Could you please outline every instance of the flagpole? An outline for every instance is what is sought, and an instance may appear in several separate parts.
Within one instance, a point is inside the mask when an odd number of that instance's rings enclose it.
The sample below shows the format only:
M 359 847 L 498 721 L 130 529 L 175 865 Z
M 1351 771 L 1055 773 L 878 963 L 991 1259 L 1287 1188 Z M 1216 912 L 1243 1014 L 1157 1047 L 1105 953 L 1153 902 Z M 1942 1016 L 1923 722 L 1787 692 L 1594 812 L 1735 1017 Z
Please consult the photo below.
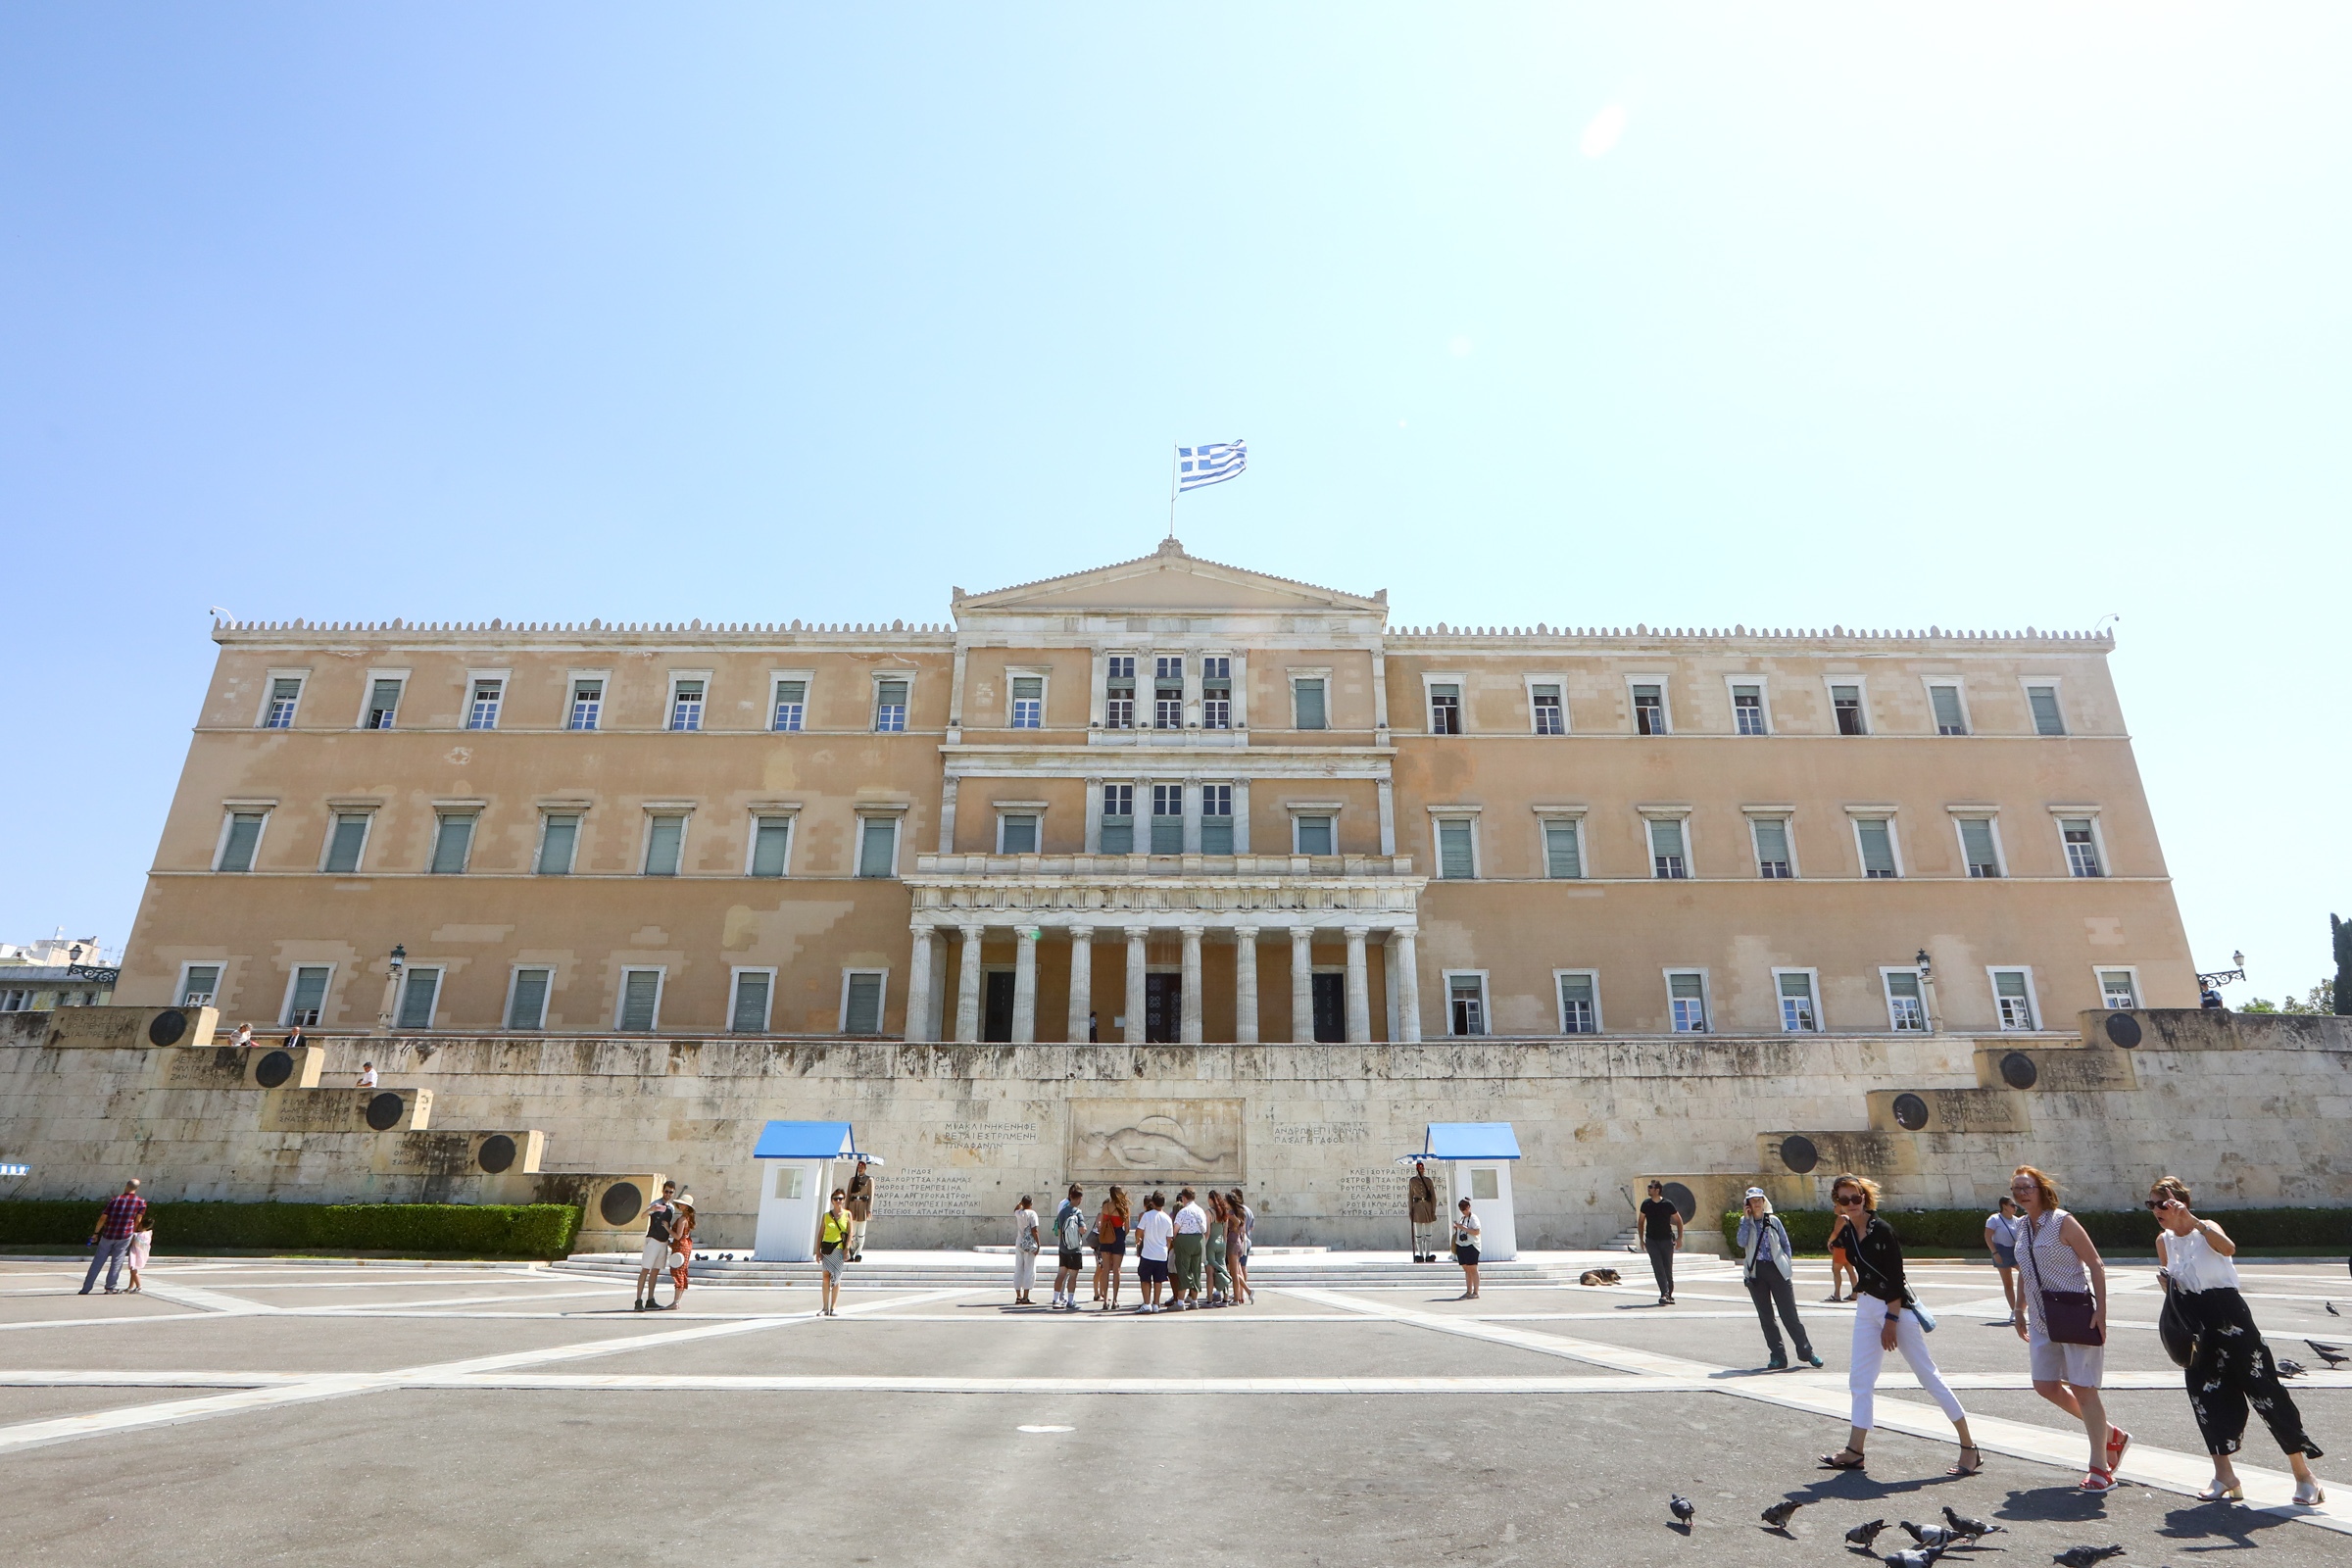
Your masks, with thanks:
M 1179 467 L 1176 453 L 1178 449 L 1176 443 L 1171 443 L 1171 474 L 1169 515 L 1167 533 L 1167 538 L 1174 539 L 1174 519 L 1178 486 Z

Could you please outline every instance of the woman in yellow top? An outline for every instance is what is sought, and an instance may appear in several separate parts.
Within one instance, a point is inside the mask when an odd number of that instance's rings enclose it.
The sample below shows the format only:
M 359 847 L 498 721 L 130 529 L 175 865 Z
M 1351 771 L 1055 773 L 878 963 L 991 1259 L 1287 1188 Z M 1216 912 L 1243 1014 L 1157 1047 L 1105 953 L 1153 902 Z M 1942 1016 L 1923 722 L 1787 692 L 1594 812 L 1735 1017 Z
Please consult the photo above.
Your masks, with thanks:
M 837 1315 L 841 1272 L 847 1255 L 853 1218 L 845 1206 L 846 1190 L 837 1189 L 832 1192 L 830 1209 L 820 1220 L 818 1246 L 821 1274 L 821 1315 Z

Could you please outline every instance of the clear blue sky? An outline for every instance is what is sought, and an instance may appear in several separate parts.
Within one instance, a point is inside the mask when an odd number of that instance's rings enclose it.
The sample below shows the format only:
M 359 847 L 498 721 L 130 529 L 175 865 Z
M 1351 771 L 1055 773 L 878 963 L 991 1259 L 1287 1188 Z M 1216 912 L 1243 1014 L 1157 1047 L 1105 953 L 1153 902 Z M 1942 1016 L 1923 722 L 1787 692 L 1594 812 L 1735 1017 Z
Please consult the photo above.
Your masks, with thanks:
M 2117 671 L 2199 960 L 2244 947 L 2266 995 L 2321 977 L 2329 906 L 2352 916 L 2345 642 L 2352 349 L 2352 8 L 2182 6 L 1169 6 L 823 8 L 463 5 L 7 7 L 0 20 L 0 568 L 9 582 L 0 704 L 0 937 L 126 933 L 210 664 L 207 605 L 257 617 L 945 618 L 945 596 L 1144 553 L 1162 529 L 1168 443 L 1247 435 L 1250 474 L 1184 501 L 1180 532 L 1195 553 L 1392 598 L 1401 621 L 2082 627 L 2120 612 Z

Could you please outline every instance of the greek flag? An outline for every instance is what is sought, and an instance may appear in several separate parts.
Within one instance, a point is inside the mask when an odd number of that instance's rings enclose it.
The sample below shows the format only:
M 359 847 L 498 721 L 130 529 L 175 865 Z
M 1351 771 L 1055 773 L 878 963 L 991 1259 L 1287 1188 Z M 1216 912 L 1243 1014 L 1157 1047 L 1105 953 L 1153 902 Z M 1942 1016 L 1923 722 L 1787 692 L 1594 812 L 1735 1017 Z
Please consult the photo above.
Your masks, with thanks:
M 1177 474 L 1179 491 L 1188 491 L 1234 477 L 1243 472 L 1247 466 L 1247 441 L 1237 440 L 1177 449 Z

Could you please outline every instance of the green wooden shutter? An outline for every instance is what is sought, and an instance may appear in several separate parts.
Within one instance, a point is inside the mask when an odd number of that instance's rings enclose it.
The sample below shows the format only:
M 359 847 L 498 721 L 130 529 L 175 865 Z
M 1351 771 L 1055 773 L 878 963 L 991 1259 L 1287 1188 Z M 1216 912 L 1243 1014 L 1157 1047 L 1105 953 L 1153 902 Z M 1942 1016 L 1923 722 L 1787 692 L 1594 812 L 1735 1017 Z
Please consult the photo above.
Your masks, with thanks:
M 651 1032 L 657 1023 L 661 977 L 660 970 L 635 969 L 624 972 L 620 1029 L 625 1032 Z
M 1865 876 L 1872 878 L 1893 878 L 1897 873 L 1888 821 L 1877 818 L 1857 819 L 1856 828 Z
M 459 874 L 466 870 L 476 818 L 471 814 L 446 814 L 440 816 L 430 870 L 438 874 Z
M 1580 878 L 1583 874 L 1577 826 L 1573 822 L 1555 821 L 1544 825 L 1547 876 L 1554 878 Z
M 1946 685 L 1937 685 L 1930 688 L 1934 714 L 1939 735 L 1965 735 L 1967 730 L 1958 688 Z
M 1753 827 L 1759 862 L 1765 865 L 1786 866 L 1789 860 L 1786 821 L 1780 818 L 1761 817 L 1754 819 Z
M 770 816 L 757 818 L 751 868 L 751 875 L 758 877 L 780 877 L 785 874 L 791 818 Z
M 854 973 L 849 977 L 845 1023 L 845 1032 L 854 1035 L 879 1035 L 882 1031 L 882 976 L 874 973 Z
M 550 814 L 545 820 L 537 872 L 546 875 L 568 875 L 573 869 L 579 819 L 576 814 Z
M 402 993 L 397 1026 L 404 1029 L 425 1029 L 431 1027 L 435 1003 L 443 971 L 437 968 L 410 968 L 407 973 Z
M 737 975 L 734 1004 L 731 1027 L 735 1033 L 758 1033 L 766 1031 L 770 982 L 770 977 L 763 973 L 745 972 Z
M 1977 877 L 1992 877 L 1999 875 L 1990 822 L 1981 818 L 1962 818 L 1959 824 L 1969 875 Z
M 511 1030 L 538 1030 L 544 1027 L 545 1009 L 551 971 L 541 968 L 528 968 L 515 971 L 506 1026 Z
M 1467 819 L 1440 819 L 1439 826 L 1440 875 L 1447 879 L 1467 879 L 1474 876 L 1471 824 Z
M 336 815 L 324 869 L 330 874 L 352 874 L 358 871 L 368 823 L 368 815 L 362 813 L 345 813 Z
M 1297 727 L 1302 730 L 1320 730 L 1327 727 L 1325 689 L 1323 679 L 1300 679 L 1295 683 L 1297 714 Z
M 652 818 L 648 837 L 644 871 L 647 876 L 676 876 L 680 868 L 684 816 L 662 815 Z
M 232 814 L 219 868 L 224 872 L 248 872 L 252 870 L 266 813 L 237 812 Z
M 858 873 L 861 878 L 888 878 L 892 876 L 897 824 L 896 817 L 870 816 L 861 819 L 859 861 Z
M 303 966 L 297 968 L 289 1007 L 288 1023 L 316 1024 L 320 1016 L 331 972 L 330 966 Z
M 2036 733 L 2045 736 L 2064 736 L 2067 732 L 2054 688 L 2041 686 L 2028 688 L 2030 704 Z

